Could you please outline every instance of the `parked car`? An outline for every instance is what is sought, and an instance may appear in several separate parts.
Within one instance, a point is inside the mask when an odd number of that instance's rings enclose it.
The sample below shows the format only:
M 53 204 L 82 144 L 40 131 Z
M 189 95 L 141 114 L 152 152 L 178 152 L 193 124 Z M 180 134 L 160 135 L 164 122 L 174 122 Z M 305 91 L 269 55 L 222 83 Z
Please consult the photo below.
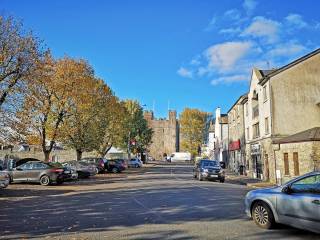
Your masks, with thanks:
M 54 182 L 57 184 L 61 184 L 67 179 L 71 178 L 71 174 L 70 170 L 52 165 L 49 163 L 38 161 L 29 161 L 25 163 L 16 167 L 11 170 L 8 170 L 9 175 L 12 182 L 38 182 L 42 185 L 46 186 Z
M 266 229 L 272 228 L 277 223 L 289 225 L 294 227 L 312 231 L 320 234 L 320 172 L 312 172 L 296 178 L 281 186 L 270 188 L 254 190 L 247 193 L 245 200 L 245 210 L 248 216 L 252 218 L 257 225 Z
M 84 162 L 95 165 L 97 169 L 97 173 L 103 173 L 105 170 L 105 159 L 103 158 L 97 158 L 91 157 L 93 158 L 82 158 L 80 162 Z
M 124 169 L 123 170 L 127 169 L 128 168 L 128 164 L 126 160 L 122 159 L 115 159 L 116 162 L 121 165 Z
M 139 168 L 143 166 L 143 164 L 141 160 L 137 158 L 132 158 L 134 159 L 130 159 L 128 162 L 128 167 L 137 168 Z
M 215 180 L 219 180 L 220 182 L 224 182 L 225 180 L 225 174 L 219 163 L 219 161 L 213 160 L 201 160 L 196 163 L 194 168 L 193 171 L 194 178 L 196 178 L 200 181 L 204 180 L 202 179 Z
M 71 172 L 71 176 L 70 178 L 65 180 L 66 181 L 73 181 L 78 179 L 78 174 L 76 170 L 72 168 L 67 166 L 63 166 L 63 164 L 58 162 L 54 162 L 56 163 L 52 163 L 50 164 L 56 167 L 65 168 L 65 169 L 70 171 Z
M 1 166 L 3 170 L 10 171 L 15 168 L 27 162 L 32 161 L 40 161 L 40 160 L 33 158 L 26 158 L 18 159 L 14 159 L 8 158 L 10 159 L 5 159 L 1 160 Z
M 71 169 L 72 169 L 77 172 L 78 176 L 78 178 L 87 178 L 96 174 L 97 170 L 96 166 L 91 164 L 84 162 L 74 160 L 72 161 L 62 163 L 63 166 L 68 167 Z
M 116 159 L 114 160 L 106 160 L 105 164 L 105 168 L 108 172 L 119 173 L 125 170 L 126 168 L 124 164 L 124 160 Z
M 0 171 L 0 188 L 5 188 L 9 185 L 10 179 L 10 177 L 8 173 L 3 171 Z

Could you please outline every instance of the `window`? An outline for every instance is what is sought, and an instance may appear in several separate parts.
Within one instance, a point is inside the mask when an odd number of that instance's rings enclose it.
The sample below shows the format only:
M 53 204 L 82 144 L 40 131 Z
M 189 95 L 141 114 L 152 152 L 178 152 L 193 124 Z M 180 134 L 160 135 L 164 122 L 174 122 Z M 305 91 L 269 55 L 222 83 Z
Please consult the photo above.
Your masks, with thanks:
M 253 125 L 253 138 L 258 138 L 260 135 L 259 127 L 259 123 L 257 123 Z
M 265 85 L 263 88 L 263 100 L 266 101 L 267 101 L 267 89 Z
M 284 153 L 284 173 L 285 175 L 289 175 L 289 164 L 288 157 L 288 153 Z
M 17 168 L 19 168 L 24 170 L 28 170 L 32 169 L 32 163 L 26 163 L 24 164 Z
M 42 163 L 34 163 L 33 165 L 33 169 L 46 169 L 47 167 L 47 165 Z
M 302 179 L 295 182 L 291 185 L 291 190 L 296 193 L 314 193 L 319 194 L 320 192 L 320 175 L 318 174 L 319 175 L 310 176 Z
M 300 175 L 299 170 L 299 165 L 298 156 L 298 152 L 294 152 L 293 155 L 294 172 L 295 177 L 296 176 L 299 176 Z
M 268 117 L 266 118 L 265 119 L 265 133 L 266 135 L 269 134 L 269 121 Z

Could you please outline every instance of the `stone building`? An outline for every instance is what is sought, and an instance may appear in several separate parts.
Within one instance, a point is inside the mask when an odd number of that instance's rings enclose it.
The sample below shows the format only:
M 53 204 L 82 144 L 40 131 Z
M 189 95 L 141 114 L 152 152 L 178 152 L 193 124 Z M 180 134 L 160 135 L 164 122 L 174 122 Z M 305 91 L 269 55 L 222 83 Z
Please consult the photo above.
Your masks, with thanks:
M 152 142 L 149 148 L 149 156 L 159 160 L 168 155 L 170 156 L 173 152 L 179 152 L 179 123 L 177 117 L 176 111 L 171 111 L 170 109 L 169 113 L 169 119 L 155 119 L 152 111 L 144 111 L 144 117 L 147 121 L 150 128 L 151 127 L 154 133 L 152 138 Z
M 282 178 L 284 174 L 276 164 L 284 160 L 284 156 L 277 158 L 275 153 L 277 149 L 273 144 L 273 142 L 300 132 L 316 127 L 320 127 L 320 48 L 278 69 L 265 71 L 254 68 L 252 73 L 248 97 L 244 104 L 244 114 L 246 145 L 247 170 L 249 174 L 255 177 L 276 182 L 276 177 L 278 174 Z
M 208 120 L 206 130 L 207 130 L 205 134 L 206 137 L 205 142 L 205 148 L 202 152 L 205 157 L 210 159 L 214 159 L 215 143 L 215 119 L 211 119 L 213 118 L 211 116 Z
M 228 164 L 228 118 L 227 114 L 221 114 L 221 109 L 218 107 L 215 112 L 215 120 L 214 141 L 214 159 L 219 160 L 220 162 L 224 162 L 227 166 Z
M 238 98 L 238 99 L 230 109 L 228 112 L 228 119 L 229 141 L 229 149 L 228 147 L 229 155 L 229 161 L 228 168 L 237 173 L 244 174 L 246 163 L 246 157 L 245 150 L 246 146 L 245 139 L 244 114 L 244 108 L 243 101 L 247 100 L 247 94 L 245 94 Z
M 302 175 L 311 171 L 320 171 L 320 127 L 316 127 L 281 139 L 279 140 L 275 140 L 273 143 L 275 154 L 275 164 L 277 169 L 281 175 L 280 182 L 285 182 L 296 176 Z

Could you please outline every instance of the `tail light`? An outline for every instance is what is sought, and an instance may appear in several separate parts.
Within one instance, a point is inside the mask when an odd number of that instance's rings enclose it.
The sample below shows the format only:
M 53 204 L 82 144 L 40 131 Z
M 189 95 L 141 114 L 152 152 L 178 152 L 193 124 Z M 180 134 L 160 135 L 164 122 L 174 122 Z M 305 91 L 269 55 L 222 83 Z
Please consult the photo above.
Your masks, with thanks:
M 61 169 L 51 169 L 51 172 L 57 173 L 61 173 L 65 170 Z

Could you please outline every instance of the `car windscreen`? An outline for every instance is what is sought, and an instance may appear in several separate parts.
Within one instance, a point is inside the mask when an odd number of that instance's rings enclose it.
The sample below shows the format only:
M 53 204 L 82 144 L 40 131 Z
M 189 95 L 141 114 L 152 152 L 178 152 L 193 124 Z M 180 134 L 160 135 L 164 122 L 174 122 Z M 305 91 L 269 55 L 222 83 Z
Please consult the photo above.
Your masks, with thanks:
M 202 167 L 217 167 L 220 165 L 215 161 L 203 161 L 201 164 Z

